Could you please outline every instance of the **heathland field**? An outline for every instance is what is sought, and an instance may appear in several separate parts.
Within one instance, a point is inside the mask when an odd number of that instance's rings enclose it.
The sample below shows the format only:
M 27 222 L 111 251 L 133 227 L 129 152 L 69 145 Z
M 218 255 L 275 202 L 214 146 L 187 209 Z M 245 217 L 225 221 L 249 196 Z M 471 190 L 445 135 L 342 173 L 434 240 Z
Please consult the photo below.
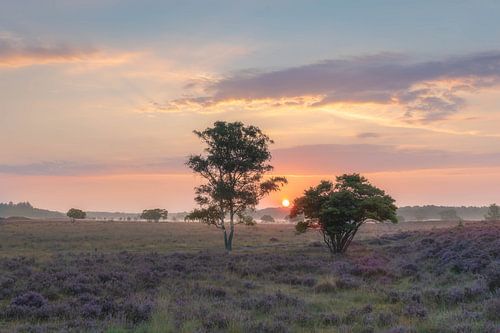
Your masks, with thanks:
M 221 231 L 203 224 L 193 223 L 97 222 L 30 221 L 0 221 L 0 331 L 43 332 L 61 331 L 118 332 L 454 332 L 500 332 L 500 223 L 471 222 L 459 227 L 457 223 L 425 222 L 390 224 L 365 224 L 345 255 L 331 256 L 319 236 L 314 230 L 300 236 L 295 234 L 293 225 L 271 224 L 237 228 L 233 254 L 224 254 Z

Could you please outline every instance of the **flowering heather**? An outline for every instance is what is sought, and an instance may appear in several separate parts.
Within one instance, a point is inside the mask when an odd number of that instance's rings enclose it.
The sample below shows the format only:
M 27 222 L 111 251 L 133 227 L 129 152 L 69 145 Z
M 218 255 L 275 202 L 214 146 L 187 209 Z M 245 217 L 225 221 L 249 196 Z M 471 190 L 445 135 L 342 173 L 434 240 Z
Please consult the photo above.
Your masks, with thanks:
M 154 331 L 159 324 L 167 332 L 313 332 L 317 331 L 352 332 L 497 332 L 500 326 L 499 309 L 500 224 L 478 224 L 459 228 L 400 233 L 354 243 L 346 256 L 331 256 L 320 247 L 308 245 L 289 247 L 281 245 L 269 248 L 257 248 L 226 255 L 214 250 L 155 253 L 133 252 L 102 252 L 57 254 L 49 258 L 0 257 L 0 331 L 39 332 L 97 332 L 119 330 Z

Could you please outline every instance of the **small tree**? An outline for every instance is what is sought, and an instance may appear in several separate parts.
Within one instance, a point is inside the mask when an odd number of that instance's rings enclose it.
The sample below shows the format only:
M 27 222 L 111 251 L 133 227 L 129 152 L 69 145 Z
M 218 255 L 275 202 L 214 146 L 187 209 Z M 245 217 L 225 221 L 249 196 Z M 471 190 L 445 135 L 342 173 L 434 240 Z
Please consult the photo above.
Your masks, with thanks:
M 83 211 L 79 209 L 73 208 L 71 208 L 67 213 L 66 215 L 70 218 L 72 222 L 75 222 L 76 219 L 85 219 L 86 217 L 86 213 Z
M 155 221 L 153 222 L 159 222 L 160 219 L 167 219 L 168 215 L 168 211 L 167 210 L 156 208 L 158 209 L 151 209 L 143 210 L 143 211 L 140 216 L 141 219 L 145 219 L 149 222 Z
M 249 210 L 253 210 L 263 196 L 277 190 L 288 181 L 282 177 L 271 177 L 264 181 L 264 175 L 274 169 L 270 164 L 271 155 L 268 146 L 274 142 L 257 127 L 253 126 L 246 126 L 240 122 L 227 123 L 222 121 L 214 122 L 213 127 L 193 132 L 207 145 L 204 155 L 191 155 L 186 164 L 190 168 L 205 179 L 205 183 L 195 188 L 196 194 L 195 200 L 201 208 L 195 210 L 188 215 L 187 220 L 198 220 L 223 230 L 225 249 L 231 252 L 234 233 L 235 216 L 242 216 Z M 225 220 L 227 216 L 229 220 L 229 233 Z
M 264 215 L 261 217 L 261 221 L 266 222 L 275 222 L 275 219 L 270 215 Z
M 336 185 L 329 181 L 322 181 L 317 187 L 312 187 L 304 192 L 304 196 L 295 199 L 290 216 L 294 217 L 302 215 L 305 219 L 297 223 L 296 230 L 300 233 L 310 229 L 318 229 L 321 233 L 325 242 L 332 253 L 341 253 L 345 252 L 361 225 L 368 220 L 397 222 L 395 201 L 382 190 L 370 184 L 367 179 L 357 174 L 345 174 L 336 178 Z
M 248 215 L 239 215 L 238 218 L 238 222 L 239 224 L 243 224 L 247 226 L 254 226 L 256 225 L 256 221 L 254 220 L 252 216 Z
M 500 219 L 500 207 L 496 204 L 491 204 L 488 208 L 487 214 L 484 217 L 486 221 L 499 221 Z

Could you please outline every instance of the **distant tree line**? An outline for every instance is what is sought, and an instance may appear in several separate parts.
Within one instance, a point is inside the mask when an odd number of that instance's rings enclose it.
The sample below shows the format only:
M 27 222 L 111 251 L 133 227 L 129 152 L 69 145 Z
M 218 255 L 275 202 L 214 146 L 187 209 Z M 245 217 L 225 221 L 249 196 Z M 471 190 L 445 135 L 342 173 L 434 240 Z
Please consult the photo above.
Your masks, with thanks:
M 411 206 L 399 207 L 397 211 L 398 219 L 400 222 L 407 221 L 439 220 L 456 220 L 460 219 L 467 220 L 484 220 L 490 208 L 487 206 L 482 207 L 468 206 L 455 207 L 451 206 L 446 206 L 426 205 L 424 206 Z
M 36 208 L 32 206 L 29 202 L 22 202 L 16 203 L 11 202 L 7 203 L 0 203 L 0 217 L 10 217 L 15 216 L 31 218 L 61 218 L 65 215 L 59 212 L 42 209 Z

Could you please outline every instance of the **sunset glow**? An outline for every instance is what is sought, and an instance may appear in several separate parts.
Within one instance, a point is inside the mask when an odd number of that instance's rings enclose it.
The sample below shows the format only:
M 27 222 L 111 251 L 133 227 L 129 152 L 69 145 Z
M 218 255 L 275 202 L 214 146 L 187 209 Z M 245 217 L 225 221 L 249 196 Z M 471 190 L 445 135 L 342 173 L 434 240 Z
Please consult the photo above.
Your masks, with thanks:
M 283 199 L 282 202 L 282 206 L 285 207 L 289 207 L 290 205 L 290 203 L 288 199 Z
M 383 2 L 379 3 L 333 2 L 314 7 L 308 0 L 283 3 L 243 2 L 179 2 L 148 0 L 146 6 L 130 0 L 82 1 L 54 0 L 49 7 L 41 1 L 5 1 L 0 4 L 0 150 L 0 202 L 27 201 L 43 208 L 65 210 L 75 205 L 91 210 L 140 211 L 148 206 L 161 206 L 173 211 L 186 211 L 194 207 L 193 187 L 202 182 L 185 165 L 187 156 L 204 149 L 191 131 L 206 128 L 218 120 L 237 121 L 258 126 L 276 142 L 271 146 L 273 175 L 286 175 L 290 181 L 281 193 L 274 193 L 260 202 L 259 207 L 285 205 L 284 194 L 290 202 L 320 180 L 351 172 L 360 172 L 394 195 L 398 205 L 485 205 L 499 201 L 500 173 L 500 99 L 500 50 L 498 44 L 500 3 L 491 2 L 487 7 L 465 2 L 455 7 L 449 1 L 413 3 L 410 11 L 403 3 Z M 438 40 L 435 31 L 443 32 Z M 362 10 L 371 15 L 359 15 Z

